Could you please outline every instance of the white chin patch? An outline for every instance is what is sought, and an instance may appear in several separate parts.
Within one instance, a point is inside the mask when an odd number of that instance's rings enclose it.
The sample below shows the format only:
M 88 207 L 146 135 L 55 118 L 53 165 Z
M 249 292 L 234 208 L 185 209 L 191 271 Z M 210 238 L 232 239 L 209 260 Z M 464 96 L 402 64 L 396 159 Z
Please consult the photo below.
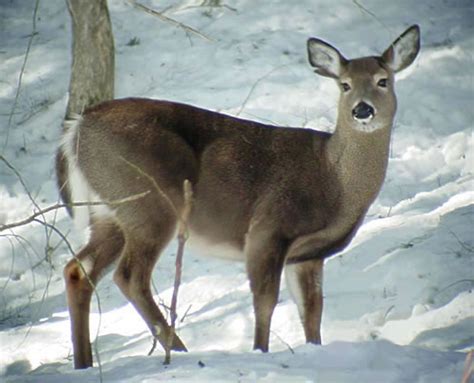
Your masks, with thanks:
M 354 117 L 354 120 L 358 123 L 354 124 L 354 128 L 359 131 L 365 132 L 366 133 L 370 133 L 380 129 L 381 126 L 373 121 L 373 116 L 368 117 L 370 118 L 362 119 L 358 119 Z

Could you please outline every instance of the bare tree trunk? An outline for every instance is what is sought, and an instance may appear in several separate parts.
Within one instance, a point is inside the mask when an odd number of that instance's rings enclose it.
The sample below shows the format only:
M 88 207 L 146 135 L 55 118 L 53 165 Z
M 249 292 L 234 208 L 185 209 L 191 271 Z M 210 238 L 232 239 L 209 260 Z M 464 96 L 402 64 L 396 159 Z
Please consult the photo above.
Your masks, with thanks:
M 68 6 L 72 21 L 73 33 L 73 59 L 69 91 L 69 100 L 67 108 L 66 117 L 74 113 L 80 114 L 85 108 L 105 100 L 112 99 L 114 95 L 114 43 L 111 24 L 106 0 L 95 0 L 91 1 L 77 0 L 67 0 Z
M 73 58 L 69 90 L 69 98 L 66 113 L 66 119 L 70 118 L 72 114 L 81 114 L 85 108 L 114 97 L 114 43 L 111 23 L 106 0 L 66 0 L 72 21 L 73 43 Z M 72 201 L 67 181 L 67 165 L 62 150 L 58 150 L 56 157 L 56 170 L 58 187 L 63 201 L 68 204 Z M 72 210 L 69 206 L 68 211 L 72 216 Z

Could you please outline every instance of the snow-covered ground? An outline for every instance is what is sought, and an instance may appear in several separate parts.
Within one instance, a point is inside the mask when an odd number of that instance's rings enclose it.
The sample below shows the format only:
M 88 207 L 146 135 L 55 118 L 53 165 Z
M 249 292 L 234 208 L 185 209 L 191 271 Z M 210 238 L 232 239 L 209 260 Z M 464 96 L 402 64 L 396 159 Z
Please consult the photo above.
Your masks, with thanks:
M 157 9 L 168 9 L 167 15 L 201 31 L 212 40 L 207 41 L 131 7 L 126 0 L 109 0 L 116 45 L 116 97 L 139 96 L 177 100 L 248 118 L 276 124 L 330 130 L 334 123 L 338 93 L 332 81 L 314 75 L 306 61 L 306 39 L 313 35 L 329 41 L 349 57 L 380 53 L 410 24 L 419 23 L 422 33 L 422 52 L 414 65 L 400 76 L 397 84 L 399 105 L 387 178 L 383 189 L 354 241 L 343 253 L 328 260 L 325 266 L 325 304 L 322 347 L 306 345 L 296 310 L 283 281 L 281 298 L 272 323 L 271 354 L 252 353 L 253 317 L 250 293 L 243 264 L 200 257 L 194 249 L 187 248 L 178 310 L 182 319 L 178 331 L 191 352 L 173 355 L 171 366 L 162 366 L 162 351 L 146 357 L 152 341 L 143 322 L 107 276 L 98 287 L 101 315 L 95 300 L 91 317 L 101 368 L 73 371 L 62 269 L 71 255 L 58 234 L 36 223 L 0 233 L 0 380 L 8 382 L 91 382 L 150 382 L 154 381 L 201 382 L 460 382 L 466 351 L 474 347 L 474 225 L 473 159 L 474 91 L 474 3 L 470 0 L 393 1 L 389 0 L 318 0 L 280 1 L 222 0 L 220 7 L 200 6 L 202 0 L 153 0 L 145 3 Z M 40 0 L 34 35 L 11 124 L 8 123 L 31 31 L 34 1 L 0 1 L 0 153 L 16 170 L 0 160 L 0 224 L 18 221 L 34 212 L 30 197 L 43 208 L 57 202 L 53 165 L 66 104 L 70 65 L 70 22 L 64 0 Z M 170 301 L 176 243 L 164 252 L 154 274 L 157 300 Z M 46 216 L 78 249 L 85 236 L 75 231 L 64 210 Z

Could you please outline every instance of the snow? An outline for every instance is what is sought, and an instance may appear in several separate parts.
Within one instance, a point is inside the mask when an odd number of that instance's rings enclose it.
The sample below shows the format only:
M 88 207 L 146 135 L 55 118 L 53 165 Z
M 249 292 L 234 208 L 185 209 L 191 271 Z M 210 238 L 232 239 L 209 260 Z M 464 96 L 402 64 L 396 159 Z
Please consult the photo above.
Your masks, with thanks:
M 314 75 L 306 59 L 306 38 L 313 36 L 329 41 L 348 58 L 382 52 L 408 25 L 419 23 L 422 35 L 422 52 L 413 66 L 397 76 L 398 112 L 386 182 L 357 236 L 344 252 L 326 261 L 324 283 L 323 346 L 306 345 L 298 313 L 283 281 L 280 299 L 272 321 L 271 353 L 252 352 L 253 312 L 244 265 L 227 260 L 201 257 L 198 250 L 187 246 L 178 310 L 180 317 L 178 332 L 191 352 L 173 354 L 171 366 L 163 366 L 161 349 L 148 358 L 151 341 L 147 328 L 107 275 L 98 287 L 100 310 L 96 299 L 91 310 L 91 331 L 102 366 L 76 372 L 72 366 L 69 324 L 61 270 L 71 255 L 58 234 L 35 222 L 0 234 L 0 380 L 7 382 L 73 382 L 96 381 L 131 382 L 344 382 L 460 382 L 467 350 L 474 348 L 473 167 L 474 86 L 473 82 L 474 6 L 471 0 L 442 1 L 332 0 L 269 1 L 256 3 L 248 0 L 221 1 L 231 7 L 200 6 L 201 0 L 146 1 L 156 9 L 169 9 L 165 14 L 206 34 L 210 42 L 131 7 L 126 0 L 109 0 L 116 45 L 116 97 L 137 96 L 176 100 L 243 117 L 286 126 L 302 126 L 331 131 L 336 114 L 337 90 L 332 81 Z M 25 68 L 21 89 L 10 128 L 8 122 L 32 25 L 34 2 L 1 2 L 0 11 L 0 152 L 22 177 L 30 196 L 18 176 L 4 162 L 0 162 L 0 224 L 22 220 L 33 212 L 32 198 L 43 208 L 59 201 L 54 178 L 54 158 L 66 105 L 70 66 L 71 24 L 64 0 L 40 1 L 35 35 Z M 171 300 L 175 242 L 165 251 L 154 272 L 155 298 L 165 304 Z M 55 224 L 77 250 L 84 243 L 85 235 L 76 230 L 64 210 L 47 214 L 48 223 Z M 127 44 L 136 37 L 137 45 Z

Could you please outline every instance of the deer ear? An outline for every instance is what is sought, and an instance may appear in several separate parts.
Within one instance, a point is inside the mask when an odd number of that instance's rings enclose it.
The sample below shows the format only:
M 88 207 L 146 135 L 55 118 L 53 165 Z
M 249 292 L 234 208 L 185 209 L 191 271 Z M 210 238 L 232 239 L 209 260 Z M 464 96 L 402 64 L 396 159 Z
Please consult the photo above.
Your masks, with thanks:
M 396 73 L 406 68 L 413 63 L 420 50 L 420 29 L 418 25 L 414 25 L 409 28 L 395 40 L 387 50 L 383 53 L 382 58 L 392 70 Z
M 321 40 L 314 38 L 309 38 L 307 44 L 308 56 L 310 64 L 315 68 L 315 72 L 323 76 L 334 78 L 336 79 L 340 77 L 342 67 L 347 61 L 339 52 L 338 50 L 327 43 Z

